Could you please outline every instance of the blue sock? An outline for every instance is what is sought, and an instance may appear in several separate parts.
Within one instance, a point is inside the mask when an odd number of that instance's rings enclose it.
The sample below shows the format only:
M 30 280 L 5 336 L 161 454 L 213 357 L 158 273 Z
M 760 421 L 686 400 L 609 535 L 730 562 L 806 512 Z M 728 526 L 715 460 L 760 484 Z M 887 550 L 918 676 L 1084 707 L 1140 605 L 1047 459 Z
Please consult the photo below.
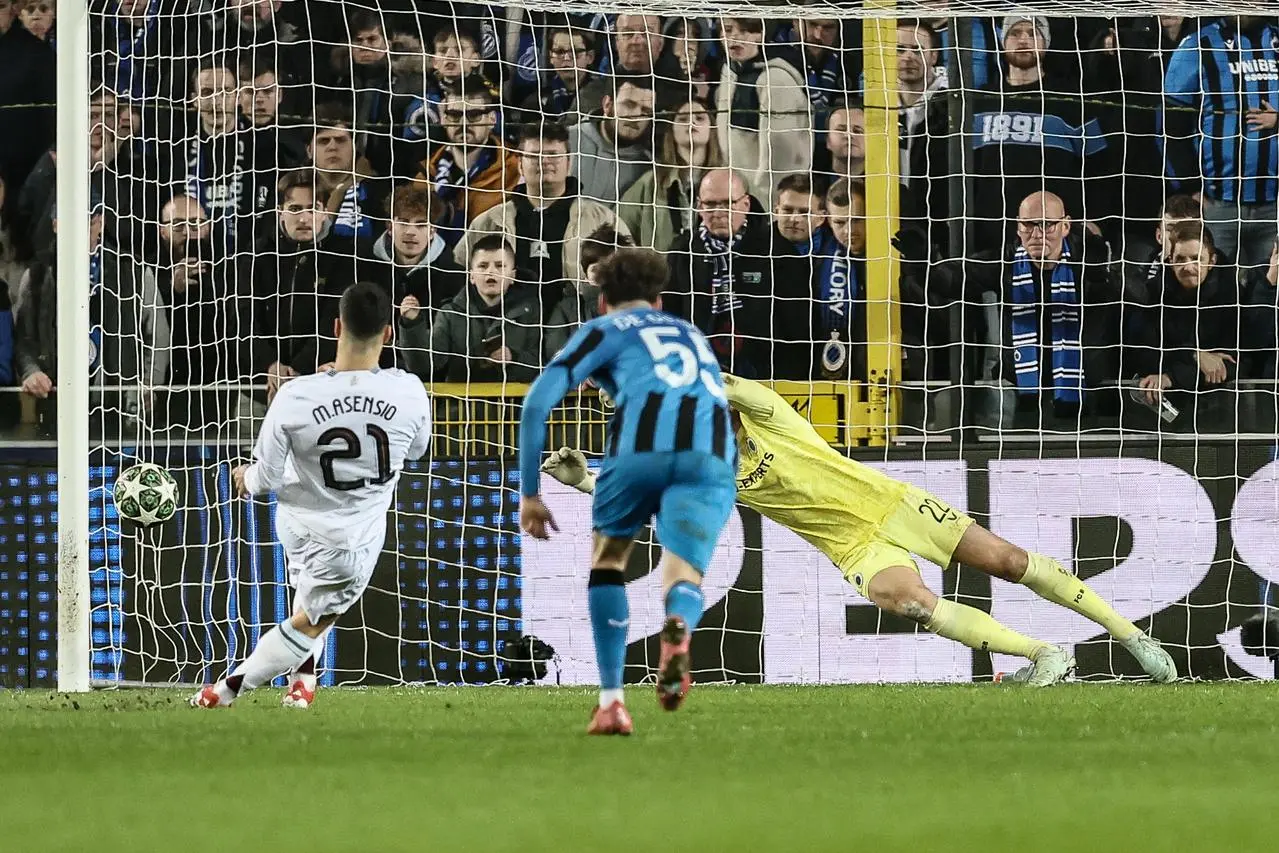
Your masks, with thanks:
M 700 587 L 687 581 L 678 581 L 668 592 L 665 599 L 665 611 L 668 616 L 680 616 L 686 624 L 690 633 L 696 628 L 703 613 L 704 601 L 703 593 Z
M 629 608 L 623 572 L 611 569 L 592 569 L 588 585 L 588 602 L 602 691 L 622 688 L 629 621 Z

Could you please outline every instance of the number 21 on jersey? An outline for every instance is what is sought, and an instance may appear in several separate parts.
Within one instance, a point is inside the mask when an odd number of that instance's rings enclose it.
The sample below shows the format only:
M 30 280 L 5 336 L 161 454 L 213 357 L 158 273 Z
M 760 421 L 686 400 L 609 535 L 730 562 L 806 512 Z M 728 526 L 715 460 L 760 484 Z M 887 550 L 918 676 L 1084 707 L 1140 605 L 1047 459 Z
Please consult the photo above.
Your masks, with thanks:
M 356 478 L 348 480 L 338 480 L 334 470 L 334 463 L 338 460 L 362 460 L 364 450 L 359 435 L 347 427 L 334 427 L 321 434 L 317 440 L 317 445 L 324 446 L 340 444 L 345 446 L 326 451 L 319 456 L 325 487 L 341 491 L 350 491 L 370 485 L 382 485 L 392 478 L 389 435 L 376 424 L 366 424 L 366 435 L 373 440 L 376 457 L 376 476 L 369 478 Z

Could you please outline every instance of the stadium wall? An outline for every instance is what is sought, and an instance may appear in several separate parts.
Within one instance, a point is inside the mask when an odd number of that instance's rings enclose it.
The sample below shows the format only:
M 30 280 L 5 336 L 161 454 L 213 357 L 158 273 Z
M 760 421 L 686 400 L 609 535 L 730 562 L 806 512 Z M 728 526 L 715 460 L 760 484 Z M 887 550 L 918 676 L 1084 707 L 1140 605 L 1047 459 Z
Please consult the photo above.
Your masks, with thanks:
M 1274 675 L 1270 662 L 1243 654 L 1237 630 L 1279 578 L 1272 523 L 1279 500 L 1279 467 L 1272 442 L 1129 443 L 992 447 L 964 452 L 895 452 L 880 466 L 966 510 L 1007 538 L 1060 559 L 1172 649 L 1184 674 L 1208 679 Z M 522 545 L 517 529 L 516 471 L 511 459 L 438 459 L 402 477 L 392 533 L 368 594 L 331 647 L 329 681 L 484 683 L 500 678 L 500 647 L 524 633 L 551 643 L 560 656 L 550 678 L 571 685 L 594 678 L 582 570 L 589 557 L 589 500 L 548 480 L 545 492 L 563 530 L 553 542 Z M 105 489 L 118 472 L 111 458 L 91 468 L 94 679 L 196 682 L 215 676 L 288 611 L 285 569 L 274 539 L 272 502 L 229 502 L 228 468 L 220 447 L 187 448 L 200 464 L 181 486 L 189 508 L 160 530 L 122 535 Z M 694 645 L 699 680 L 789 683 L 980 680 L 1015 663 L 974 653 L 883 615 L 857 596 L 829 563 L 790 532 L 742 508 L 727 530 L 707 579 L 708 611 Z M 52 686 L 55 660 L 56 474 L 47 450 L 18 448 L 0 468 L 0 686 Z M 922 565 L 930 586 L 989 610 L 1009 626 L 1074 646 L 1083 678 L 1137 675 L 1136 665 L 1084 620 L 975 572 Z M 631 568 L 632 636 L 627 677 L 638 680 L 655 656 L 661 605 L 651 567 L 658 549 L 638 547 Z

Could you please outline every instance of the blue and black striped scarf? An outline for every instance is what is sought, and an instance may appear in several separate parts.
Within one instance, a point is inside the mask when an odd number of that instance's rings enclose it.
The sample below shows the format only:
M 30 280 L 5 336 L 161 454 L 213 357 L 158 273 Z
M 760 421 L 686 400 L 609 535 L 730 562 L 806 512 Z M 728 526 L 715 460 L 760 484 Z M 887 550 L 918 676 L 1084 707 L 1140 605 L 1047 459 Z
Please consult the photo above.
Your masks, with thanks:
M 1054 398 L 1060 402 L 1077 404 L 1082 400 L 1083 382 L 1081 335 L 1081 309 L 1077 284 L 1070 262 L 1071 256 L 1069 240 L 1063 243 L 1062 254 L 1052 273 L 1046 314 L 1050 328 L 1052 351 L 1052 374 Z M 1038 394 L 1040 390 L 1040 372 L 1041 330 L 1039 326 L 1039 313 L 1042 300 L 1031 260 L 1024 246 L 1018 245 L 1013 259 L 1011 327 L 1016 388 L 1019 394 Z

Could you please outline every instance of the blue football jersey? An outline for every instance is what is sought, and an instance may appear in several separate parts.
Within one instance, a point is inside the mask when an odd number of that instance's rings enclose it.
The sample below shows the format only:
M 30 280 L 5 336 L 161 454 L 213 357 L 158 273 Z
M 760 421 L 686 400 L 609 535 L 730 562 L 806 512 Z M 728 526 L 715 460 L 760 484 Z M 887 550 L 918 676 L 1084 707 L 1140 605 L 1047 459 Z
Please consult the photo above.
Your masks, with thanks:
M 607 455 L 692 451 L 709 453 L 736 465 L 736 450 L 719 364 L 705 336 L 690 323 L 652 308 L 640 308 L 600 316 L 583 325 L 545 369 L 526 397 L 521 425 L 521 471 L 524 494 L 537 494 L 537 472 L 545 442 L 546 418 L 567 392 L 590 379 L 612 397 L 616 407 L 608 426 Z

